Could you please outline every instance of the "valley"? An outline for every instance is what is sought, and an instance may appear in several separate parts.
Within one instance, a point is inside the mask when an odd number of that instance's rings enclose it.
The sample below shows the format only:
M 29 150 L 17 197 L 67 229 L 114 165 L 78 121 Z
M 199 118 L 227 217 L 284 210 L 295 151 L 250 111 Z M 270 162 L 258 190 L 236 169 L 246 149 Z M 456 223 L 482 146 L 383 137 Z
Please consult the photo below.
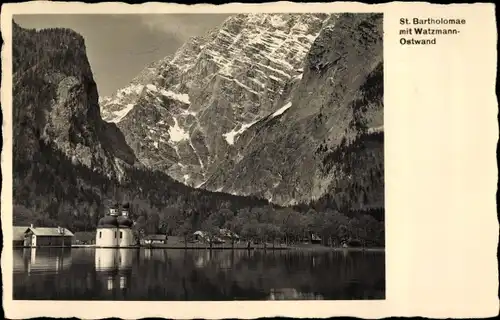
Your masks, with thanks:
M 70 29 L 58 28 L 35 30 L 13 25 L 14 197 L 14 224 L 62 225 L 76 231 L 93 230 L 109 205 L 116 200 L 130 202 L 136 229 L 152 234 L 158 233 L 181 236 L 203 229 L 229 228 L 245 237 L 267 241 L 278 238 L 298 243 L 306 233 L 320 234 L 326 245 L 356 239 L 371 247 L 384 247 L 383 59 L 381 14 L 237 14 L 226 19 L 220 27 L 189 40 L 172 55 L 151 63 L 125 87 L 108 97 L 100 97 L 86 53 L 85 38 Z

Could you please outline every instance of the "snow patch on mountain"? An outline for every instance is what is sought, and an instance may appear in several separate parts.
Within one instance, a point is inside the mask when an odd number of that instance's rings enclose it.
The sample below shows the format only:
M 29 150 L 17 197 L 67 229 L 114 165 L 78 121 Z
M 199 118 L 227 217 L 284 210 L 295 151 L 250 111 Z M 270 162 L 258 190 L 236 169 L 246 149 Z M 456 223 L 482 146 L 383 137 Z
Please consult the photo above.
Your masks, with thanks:
M 258 121 L 254 121 L 254 122 L 246 124 L 242 124 L 240 128 L 241 129 L 235 130 L 233 128 L 233 130 L 224 134 L 223 135 L 223 136 L 226 140 L 228 144 L 233 145 L 237 136 L 240 135 Z
M 147 89 L 153 92 L 158 92 L 167 97 L 181 102 L 185 104 L 190 104 L 189 95 L 187 94 L 182 94 L 176 93 L 172 91 L 164 89 L 163 88 L 159 89 L 156 85 L 152 84 L 150 84 L 146 85 Z M 161 99 L 158 98 L 160 97 L 155 97 L 160 101 L 161 103 Z
M 112 112 L 110 113 L 112 114 L 108 115 L 106 120 L 107 122 L 116 123 L 120 122 L 133 108 L 135 106 L 132 104 L 127 104 L 126 107 L 120 110 Z
M 132 84 L 127 87 L 122 89 L 117 92 L 117 97 L 120 98 L 126 95 L 134 93 L 136 94 L 140 94 L 145 86 L 141 85 Z
M 189 139 L 189 134 L 185 131 L 179 126 L 177 118 L 174 117 L 174 126 L 169 128 L 170 141 L 173 142 L 178 142 Z
M 181 114 L 185 116 L 189 115 L 196 116 L 197 114 L 197 112 L 189 110 L 181 110 Z
M 234 82 L 238 85 L 242 87 L 248 91 L 257 95 L 259 95 L 259 93 L 258 93 L 236 79 L 233 79 Z
M 187 94 L 180 94 L 167 90 L 163 89 L 159 92 L 163 95 L 169 98 L 174 99 L 181 102 L 185 104 L 190 104 L 189 95 Z
M 276 117 L 282 114 L 288 109 L 292 106 L 292 102 L 289 102 L 286 104 L 271 115 L 272 118 Z
M 105 121 L 113 120 L 124 134 L 128 144 L 132 147 L 140 162 L 155 169 L 164 171 L 178 181 L 185 182 L 184 176 L 189 175 L 189 185 L 201 186 L 223 160 L 229 157 L 237 162 L 241 155 L 235 150 L 237 142 L 255 122 L 267 118 L 288 99 L 280 96 L 290 89 L 290 80 L 295 81 L 303 71 L 304 59 L 326 20 L 330 19 L 331 15 L 322 13 L 292 14 L 273 13 L 269 14 L 254 14 L 237 14 L 229 18 L 217 29 L 210 31 L 204 36 L 191 38 L 178 49 L 174 55 L 165 58 L 147 67 L 125 88 L 117 91 L 112 97 L 101 99 L 101 114 Z M 137 108 L 131 115 L 127 109 Z M 116 111 L 121 111 L 118 118 Z

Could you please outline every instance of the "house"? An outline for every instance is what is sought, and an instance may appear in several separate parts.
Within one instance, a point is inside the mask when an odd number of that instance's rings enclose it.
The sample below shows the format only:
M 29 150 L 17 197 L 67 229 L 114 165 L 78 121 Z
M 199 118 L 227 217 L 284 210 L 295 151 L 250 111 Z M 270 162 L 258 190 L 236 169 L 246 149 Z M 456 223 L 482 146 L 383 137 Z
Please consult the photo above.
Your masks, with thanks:
M 155 234 L 153 235 L 147 235 L 144 237 L 142 242 L 145 244 L 166 244 L 167 242 L 167 236 L 162 234 Z
M 65 228 L 59 227 L 36 227 L 32 226 L 27 228 L 24 234 L 25 236 L 25 246 L 34 247 L 50 246 L 55 247 L 71 247 L 73 240 L 74 234 L 69 230 Z
M 208 239 L 208 234 L 204 233 L 206 232 L 200 231 L 199 230 L 193 233 L 193 237 L 195 241 L 204 241 Z
M 86 232 L 76 232 L 74 233 L 73 242 L 74 244 L 81 245 L 95 244 L 96 238 L 96 232 L 90 232 L 84 231 Z
M 317 234 L 312 232 L 308 232 L 307 234 L 302 237 L 301 238 L 301 242 L 305 244 L 321 244 L 322 242 L 322 241 L 321 237 Z
M 13 247 L 24 247 L 25 245 L 25 233 L 29 228 L 29 226 L 14 226 L 13 229 Z
M 320 244 L 321 242 L 321 237 L 320 237 L 316 234 L 312 233 L 311 236 L 311 243 L 314 244 Z
M 232 240 L 238 241 L 239 240 L 239 236 L 235 233 L 227 229 L 220 229 L 220 236 L 223 238 L 221 239 Z
M 185 245 L 185 238 L 182 236 L 169 236 L 167 237 L 167 241 L 169 245 L 170 246 L 176 246 Z M 189 240 L 188 241 L 189 243 Z
M 217 236 L 209 236 L 211 235 L 206 232 L 202 231 L 197 231 L 193 233 L 193 238 L 194 236 L 195 241 L 210 243 L 210 242 L 218 244 L 226 242 L 224 240 Z

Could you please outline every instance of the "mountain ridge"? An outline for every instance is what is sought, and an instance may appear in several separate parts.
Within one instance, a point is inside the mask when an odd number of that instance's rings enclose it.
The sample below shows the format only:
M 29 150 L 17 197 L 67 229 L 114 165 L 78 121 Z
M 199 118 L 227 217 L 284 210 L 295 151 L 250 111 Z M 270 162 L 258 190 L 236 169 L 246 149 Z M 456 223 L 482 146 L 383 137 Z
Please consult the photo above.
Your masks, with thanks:
M 270 199 L 281 205 L 290 205 L 321 198 L 326 192 L 337 193 L 333 174 L 334 170 L 323 170 L 323 157 L 354 142 L 358 137 L 368 133 L 369 128 L 383 128 L 383 84 L 382 19 L 381 15 L 344 15 L 338 19 L 335 27 L 325 28 L 310 50 L 302 78 L 293 91 L 293 97 L 289 98 L 286 110 L 278 117 L 269 119 L 266 126 L 260 126 L 248 129 L 240 139 L 241 143 L 237 152 L 246 152 L 246 159 L 239 157 L 230 157 L 229 164 L 219 166 L 219 171 L 202 186 L 207 189 L 245 195 L 251 194 Z M 371 182 L 383 191 L 383 174 L 378 174 L 381 180 Z M 346 86 L 352 79 L 356 79 L 356 83 Z M 383 173 L 383 165 L 376 170 Z M 275 190 L 281 184 L 283 191 Z M 378 153 L 379 157 L 383 160 L 383 153 Z M 224 181 L 231 181 L 230 186 Z M 254 140 L 260 143 L 251 144 Z M 282 177 L 289 177 L 283 181 Z
M 153 83 L 145 83 L 131 109 L 118 123 L 104 122 L 101 117 L 97 88 L 86 56 L 84 39 L 72 30 L 55 28 L 38 31 L 23 29 L 14 23 L 13 38 L 14 182 L 14 224 L 62 225 L 77 231 L 95 228 L 96 221 L 104 212 L 107 201 L 129 200 L 137 230 L 147 229 L 149 233 L 184 235 L 199 229 L 230 228 L 246 237 L 299 239 L 304 232 L 318 232 L 326 240 L 338 241 L 340 237 L 362 238 L 378 245 L 383 244 L 383 160 L 383 64 L 381 60 L 381 15 L 342 15 L 337 17 L 319 16 L 307 30 L 319 32 L 301 63 L 293 67 L 280 85 L 269 75 L 264 89 L 279 90 L 278 98 L 264 100 L 264 108 L 252 108 L 252 100 L 242 108 L 234 108 L 232 97 L 254 97 L 249 78 L 241 78 L 248 70 L 260 73 L 235 60 L 231 78 L 223 74 L 200 76 L 212 69 L 225 70 L 215 61 L 199 60 L 191 64 L 196 73 L 180 72 L 163 60 L 151 66 L 167 66 L 159 73 L 146 71 L 136 78 L 135 86 L 154 77 Z M 156 149 L 161 161 L 169 157 L 173 164 L 182 154 L 185 167 L 199 168 L 210 165 L 215 167 L 205 173 L 208 184 L 196 189 L 174 180 L 138 144 L 156 129 L 174 140 L 169 154 Z M 177 59 L 189 60 L 200 40 L 196 39 L 181 50 Z M 228 120 L 235 109 L 242 110 L 237 124 Z M 240 49 L 252 56 L 263 56 L 251 46 Z M 219 43 L 228 43 L 227 36 L 215 37 Z M 321 192 L 315 192 L 315 183 L 323 183 Z M 189 132 L 185 126 L 190 120 L 193 128 Z M 361 231 L 365 227 L 371 230 L 371 236 Z M 259 65 L 276 76 L 280 73 Z M 190 170 L 178 174 L 197 174 Z M 208 108 L 199 102 L 210 101 Z M 210 143 L 203 140 L 216 135 Z M 211 89 L 216 89 L 217 95 L 210 95 Z M 309 17 L 301 15 L 295 22 Z M 338 83 L 331 83 L 335 74 Z M 348 230 L 339 234 L 339 227 Z M 174 82 L 175 91 L 168 86 Z
M 142 84 L 145 88 L 136 103 L 127 104 L 128 115 L 116 124 L 127 134 L 127 140 L 145 166 L 165 172 L 180 182 L 199 188 L 239 195 L 256 195 L 280 205 L 290 205 L 317 200 L 329 193 L 338 193 L 334 175 L 339 176 L 340 169 L 322 160 L 339 148 L 346 148 L 361 135 L 365 135 L 374 130 L 383 131 L 382 86 L 378 86 L 379 92 L 375 102 L 364 99 L 359 90 L 372 70 L 383 75 L 382 28 L 382 16 L 375 14 L 310 15 L 306 14 L 288 15 L 284 14 L 240 15 L 229 17 L 219 29 L 204 36 L 191 39 L 171 57 L 166 57 L 157 63 L 157 75 L 146 79 L 153 84 Z M 292 55 L 295 60 L 281 60 L 281 66 L 275 65 L 276 59 L 270 56 L 263 65 L 260 59 L 263 55 L 282 50 L 285 57 L 291 48 L 273 47 L 272 41 L 297 44 L 299 40 L 308 42 L 309 47 L 295 46 L 303 49 L 303 55 Z M 269 150 L 280 149 L 282 159 L 274 158 L 261 149 L 267 143 Z M 260 91 L 261 77 L 267 78 L 265 91 Z M 292 149 L 298 146 L 302 158 L 293 156 Z M 243 63 L 242 52 L 255 60 Z M 359 107 L 355 104 L 377 104 L 374 108 Z M 379 182 L 371 182 L 379 191 L 384 179 Z M 265 96 L 272 89 L 279 90 L 275 96 Z M 288 136 L 280 136 L 284 128 L 289 131 Z M 286 172 L 275 167 L 295 168 Z M 306 167 L 305 163 L 314 163 L 314 169 Z M 298 180 L 286 180 L 282 176 L 293 177 Z M 246 41 L 235 48 L 241 38 Z M 302 131 L 304 139 L 295 135 Z M 184 67 L 174 65 L 180 60 Z M 376 77 L 378 82 L 383 82 L 383 77 Z M 107 106 L 103 104 L 102 109 L 106 113 Z M 276 34 L 270 37 L 269 29 Z M 277 87 L 268 86 L 281 82 Z
M 143 164 L 166 172 L 179 181 L 200 187 L 246 128 L 276 111 L 276 102 L 292 82 L 300 78 L 302 61 L 310 45 L 325 22 L 334 17 L 326 14 L 270 14 L 264 15 L 240 14 L 228 18 L 221 27 L 204 36 L 190 39 L 171 58 L 167 57 L 159 62 L 156 77 L 147 78 L 141 88 L 141 95 L 132 97 L 135 103 L 128 100 L 121 102 L 120 112 L 127 113 L 127 116 L 112 119 L 108 116 L 107 120 L 116 122 L 126 135 L 127 140 Z M 102 104 L 101 109 L 103 114 L 109 115 L 111 109 L 120 108 L 115 105 Z M 120 91 L 107 101 L 116 101 Z M 144 125 L 136 125 L 139 118 Z
M 267 205 L 267 201 L 254 198 L 245 198 L 193 189 L 175 181 L 161 172 L 150 171 L 126 158 L 130 149 L 124 141 L 122 132 L 113 124 L 102 121 L 98 107 L 97 90 L 85 52 L 84 40 L 80 35 L 69 29 L 55 28 L 39 30 L 24 29 L 13 22 L 13 133 L 14 139 L 13 158 L 14 224 L 56 225 L 62 224 L 76 230 L 95 227 L 96 219 L 105 212 L 106 203 L 120 199 L 130 201 L 136 215 L 161 216 L 171 220 L 170 228 L 174 229 L 188 217 L 195 217 L 201 221 L 214 210 L 224 207 L 236 208 Z M 163 211 L 172 207 L 167 215 Z

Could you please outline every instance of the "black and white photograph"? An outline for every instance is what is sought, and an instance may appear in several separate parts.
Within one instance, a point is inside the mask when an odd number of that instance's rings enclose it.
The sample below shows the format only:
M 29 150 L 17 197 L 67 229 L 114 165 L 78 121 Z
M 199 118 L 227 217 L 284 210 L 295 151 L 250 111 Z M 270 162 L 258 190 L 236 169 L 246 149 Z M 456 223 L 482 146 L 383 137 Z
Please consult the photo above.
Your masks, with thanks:
M 384 93 L 383 12 L 232 13 L 58 14 L 14 14 L 12 21 L 12 227 L 13 263 L 12 291 L 14 300 L 149 301 L 336 300 L 386 300 L 384 145 Z

